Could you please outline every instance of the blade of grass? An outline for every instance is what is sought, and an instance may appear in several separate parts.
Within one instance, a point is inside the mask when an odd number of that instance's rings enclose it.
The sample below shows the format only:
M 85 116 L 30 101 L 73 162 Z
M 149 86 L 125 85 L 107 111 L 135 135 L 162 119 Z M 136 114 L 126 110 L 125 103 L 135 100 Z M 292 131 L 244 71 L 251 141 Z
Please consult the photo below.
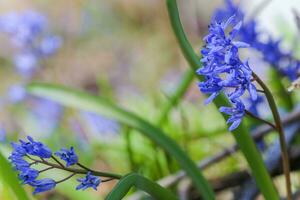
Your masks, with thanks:
M 280 199 L 270 176 L 267 171 L 265 166 L 261 155 L 257 149 L 254 142 L 246 128 L 243 122 L 239 127 L 232 132 L 232 133 L 242 152 L 245 157 L 252 172 L 252 174 L 257 184 L 265 199 Z M 196 71 L 201 65 L 197 55 L 195 53 L 186 36 L 180 20 L 177 4 L 177 0 L 166 0 L 169 16 L 170 22 L 173 30 L 183 54 L 192 69 L 192 70 Z M 215 99 L 214 103 L 217 107 L 230 105 L 228 101 L 224 95 L 220 95 Z M 201 82 L 204 77 L 198 76 L 197 77 Z M 225 120 L 227 119 L 227 116 L 223 115 Z
M 142 176 L 135 173 L 131 173 L 122 178 L 109 194 L 106 199 L 107 200 L 121 200 L 127 194 L 130 189 L 130 188 L 134 186 L 143 191 L 147 193 L 156 199 L 173 200 L 178 200 L 169 190 L 162 187 L 155 182 L 152 181 Z
M 139 131 L 162 148 L 172 156 L 186 172 L 194 183 L 196 187 L 202 195 L 204 199 L 209 200 L 215 199 L 214 196 L 214 192 L 193 161 L 187 156 L 185 152 L 181 150 L 178 144 L 170 138 L 161 130 L 138 116 L 115 105 L 105 99 L 98 96 L 91 95 L 85 92 L 79 91 L 61 86 L 51 84 L 39 83 L 32 83 L 27 86 L 28 93 L 53 100 L 64 105 L 93 112 L 104 115 L 106 117 L 115 119 L 120 122 Z
M 15 172 L 12 168 L 11 164 L 8 161 L 2 154 L 0 151 L 0 170 L 1 176 L 3 180 L 10 188 L 13 192 L 17 199 L 22 200 L 29 200 L 29 198 L 27 194 L 23 188 L 22 188 L 20 183 L 17 177 Z

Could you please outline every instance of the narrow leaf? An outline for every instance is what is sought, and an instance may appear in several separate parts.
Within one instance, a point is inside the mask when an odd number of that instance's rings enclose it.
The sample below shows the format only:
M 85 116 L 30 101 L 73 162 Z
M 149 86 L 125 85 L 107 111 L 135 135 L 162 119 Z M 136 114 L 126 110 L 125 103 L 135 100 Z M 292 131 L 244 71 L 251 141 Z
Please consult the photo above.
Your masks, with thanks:
M 2 154 L 0 151 L 0 169 L 1 177 L 8 187 L 9 186 L 15 195 L 19 200 L 29 200 L 29 199 L 26 193 L 22 187 L 16 175 L 16 173 L 12 168 L 11 164 L 8 161 Z

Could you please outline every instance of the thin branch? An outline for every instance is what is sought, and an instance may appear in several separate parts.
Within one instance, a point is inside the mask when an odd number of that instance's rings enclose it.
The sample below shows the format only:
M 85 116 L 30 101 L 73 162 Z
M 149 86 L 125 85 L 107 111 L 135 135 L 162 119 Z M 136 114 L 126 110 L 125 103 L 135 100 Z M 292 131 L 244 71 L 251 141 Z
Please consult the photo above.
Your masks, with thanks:
M 39 171 L 39 173 L 41 173 L 47 171 L 51 169 L 54 169 L 54 167 L 52 166 L 49 167 Z
M 91 171 L 92 173 L 93 170 L 83 165 L 78 162 L 77 165 L 83 169 L 88 170 L 86 171 Z
M 52 155 L 51 158 L 56 162 L 63 168 L 65 168 L 65 167 L 56 157 Z
M 72 173 L 72 174 L 65 178 L 59 181 L 56 181 L 56 184 L 58 184 L 65 181 L 69 179 L 75 175 L 76 175 L 76 173 Z
M 290 170 L 289 161 L 285 136 L 281 120 L 275 101 L 273 96 L 271 92 L 265 83 L 261 80 L 259 76 L 252 72 L 252 76 L 255 78 L 257 82 L 262 88 L 265 92 L 265 95 L 267 99 L 270 108 L 276 125 L 279 136 L 280 144 L 282 155 L 282 161 L 285 178 L 286 182 L 287 198 L 289 200 L 293 199 L 292 198 L 291 183 L 290 174 Z
M 275 130 L 277 130 L 276 124 L 275 126 L 274 124 L 255 115 L 249 111 L 245 109 L 246 114 L 251 117 L 257 120 L 269 125 L 270 126 Z
M 111 178 L 103 180 L 100 182 L 108 182 L 114 180 L 114 178 Z
M 261 93 L 265 93 L 265 91 L 264 90 L 256 89 L 257 92 Z

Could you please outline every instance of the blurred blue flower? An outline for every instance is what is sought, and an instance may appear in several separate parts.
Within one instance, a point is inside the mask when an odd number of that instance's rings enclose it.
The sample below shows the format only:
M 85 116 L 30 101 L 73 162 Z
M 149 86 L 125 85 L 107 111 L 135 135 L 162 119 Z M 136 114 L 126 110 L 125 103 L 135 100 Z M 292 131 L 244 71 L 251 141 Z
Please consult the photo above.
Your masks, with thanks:
M 65 148 L 63 148 L 59 151 L 54 154 L 60 157 L 60 159 L 61 159 L 65 161 L 66 162 L 66 166 L 68 167 L 77 163 L 78 162 L 78 158 L 75 152 L 73 147 L 72 146 L 69 150 Z
M 14 58 L 14 64 L 18 73 L 25 77 L 32 77 L 35 73 L 37 69 L 38 65 L 38 61 L 36 56 L 34 54 L 30 53 L 20 53 L 22 54 L 17 54 Z
M 250 105 L 248 109 L 250 112 L 256 116 L 261 116 L 259 115 L 258 106 L 264 103 L 265 101 L 264 97 L 260 95 L 259 94 L 257 98 L 254 102 L 252 99 L 248 98 L 247 100 L 248 100 Z
M 8 98 L 11 103 L 19 103 L 21 102 L 26 98 L 27 94 L 25 88 L 21 85 L 13 85 L 9 88 L 8 93 Z
M 53 179 L 45 178 L 46 179 L 36 180 L 32 181 L 28 183 L 30 185 L 36 189 L 33 192 L 33 194 L 35 194 L 51 190 L 56 187 L 56 183 Z
M 22 13 L 9 13 L 5 15 L 0 16 L 0 31 L 1 31 L 9 35 L 14 44 L 17 48 L 19 52 L 14 56 L 14 63 L 18 73 L 26 78 L 33 76 L 39 66 L 40 59 L 50 56 L 56 52 L 61 45 L 62 40 L 59 36 L 50 35 L 47 31 L 47 20 L 45 16 L 40 13 L 32 11 L 27 11 Z
M 292 81 L 298 78 L 300 71 L 300 61 L 294 58 L 292 51 L 285 52 L 280 46 L 282 40 L 276 40 L 266 33 L 258 32 L 257 28 L 258 24 L 254 19 L 248 19 L 241 27 L 238 36 L 242 41 L 247 43 L 253 48 L 262 53 L 263 58 L 266 62 L 270 63 L 271 67 L 273 67 L 282 75 L 288 77 Z M 243 11 L 239 7 L 239 5 L 235 5 L 232 0 L 225 0 L 225 7 L 217 9 L 216 10 L 212 18 L 216 20 L 220 23 L 227 21 L 231 16 L 230 14 L 235 14 L 238 19 L 243 18 L 245 15 Z M 263 36 L 269 40 L 265 41 L 261 40 L 263 34 L 268 36 Z M 231 25 L 235 23 L 233 21 Z
M 76 187 L 76 190 L 80 190 L 80 189 L 84 190 L 90 187 L 91 187 L 95 190 L 97 190 L 97 188 L 101 182 L 101 179 L 99 177 L 91 175 L 91 172 L 88 172 L 86 176 L 86 177 L 79 179 L 76 180 L 81 183 Z
M 51 100 L 46 99 L 42 98 L 32 98 L 31 101 L 31 113 L 33 116 L 38 122 L 38 127 L 43 130 L 45 135 L 52 133 L 57 127 L 61 119 L 63 112 L 63 107 L 59 104 Z
M 81 112 L 81 116 L 86 120 L 87 124 L 90 129 L 92 133 L 95 133 L 103 135 L 114 134 L 118 133 L 120 127 L 118 122 L 114 121 L 116 120 L 109 119 L 105 117 L 92 112 Z
M 46 57 L 53 55 L 61 46 L 62 44 L 62 39 L 60 37 L 56 36 L 50 36 L 43 38 L 41 41 L 39 49 L 41 56 Z
M 32 45 L 34 41 L 35 41 L 37 36 L 45 31 L 45 26 L 46 28 L 47 21 L 45 16 L 39 13 L 32 11 L 25 11 L 27 12 L 20 13 L 16 13 L 14 12 L 10 13 L 0 16 L 0 30 L 10 35 L 13 42 L 19 47 L 24 47 L 28 45 Z
M 6 142 L 7 138 L 7 133 L 5 129 L 4 128 L 0 128 L 0 142 Z

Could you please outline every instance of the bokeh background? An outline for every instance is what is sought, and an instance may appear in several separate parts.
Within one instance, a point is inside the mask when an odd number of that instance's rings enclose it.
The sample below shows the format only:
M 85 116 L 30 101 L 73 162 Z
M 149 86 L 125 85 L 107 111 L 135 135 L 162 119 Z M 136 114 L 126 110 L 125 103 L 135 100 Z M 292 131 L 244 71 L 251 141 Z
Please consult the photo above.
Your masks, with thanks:
M 0 148 L 7 156 L 11 149 L 9 142 L 31 135 L 57 150 L 64 146 L 74 146 L 82 163 L 96 169 L 124 174 L 133 170 L 137 171 L 154 180 L 161 178 L 178 170 L 177 163 L 165 161 L 161 151 L 153 146 L 150 141 L 133 131 L 130 138 L 131 152 L 128 152 L 128 140 L 125 128 L 113 120 L 92 113 L 61 106 L 55 103 L 28 95 L 21 87 L 27 83 L 33 81 L 52 82 L 88 91 L 94 94 L 104 96 L 121 106 L 155 123 L 161 111 L 161 107 L 168 99 L 182 78 L 183 74 L 189 67 L 183 57 L 170 27 L 165 4 L 163 0 L 67 0 L 61 1 L 39 0 L 0 0 L 0 7 L 0 90 L 1 94 L 0 103 Z M 227 133 L 225 123 L 212 105 L 206 106 L 202 103 L 204 98 L 199 91 L 195 80 L 182 101 L 171 113 L 168 120 L 162 128 L 183 147 L 194 160 L 198 161 L 224 149 L 234 143 L 232 136 Z M 28 76 L 16 69 L 16 63 L 26 68 L 29 61 L 25 59 L 16 61 L 16 57 L 26 51 L 12 41 L 13 36 L 5 31 L 3 27 L 13 23 L 2 17 L 10 13 L 21 14 L 29 11 L 38 13 L 46 18 L 45 35 L 57 36 L 55 52 L 36 60 L 34 73 Z M 260 27 L 269 32 L 272 36 L 284 39 L 284 47 L 299 52 L 299 35 L 293 10 L 299 10 L 299 0 L 287 1 L 271 0 L 255 17 L 260 21 Z M 201 0 L 178 0 L 183 24 L 196 53 L 201 49 L 203 36 L 207 33 L 207 27 L 213 10 L 222 5 L 223 1 Z M 51 199 L 55 200 L 80 199 L 103 199 L 116 182 L 103 183 L 97 191 L 88 190 L 83 192 L 74 190 L 76 180 L 63 183 L 53 191 L 32 197 L 35 199 Z M 205 173 L 209 178 L 217 177 L 246 167 L 245 161 L 238 153 L 217 165 L 207 169 Z M 9 200 L 14 198 L 13 192 L 0 179 L 0 199 Z M 251 15 L 263 1 L 241 1 L 242 8 Z M 267 78 L 265 64 L 255 61 L 255 55 L 251 54 L 256 70 Z M 219 199 L 231 199 L 231 192 L 225 191 L 219 195 Z M 300 180 L 298 174 L 292 175 L 293 185 L 300 185 Z M 51 176 L 61 177 L 61 172 L 51 171 Z M 160 157 L 161 169 L 157 165 L 156 157 Z M 130 153 L 133 161 L 128 158 Z M 278 184 L 282 184 L 279 177 Z M 268 139 L 272 141 L 272 135 Z M 31 188 L 25 188 L 30 192 Z

